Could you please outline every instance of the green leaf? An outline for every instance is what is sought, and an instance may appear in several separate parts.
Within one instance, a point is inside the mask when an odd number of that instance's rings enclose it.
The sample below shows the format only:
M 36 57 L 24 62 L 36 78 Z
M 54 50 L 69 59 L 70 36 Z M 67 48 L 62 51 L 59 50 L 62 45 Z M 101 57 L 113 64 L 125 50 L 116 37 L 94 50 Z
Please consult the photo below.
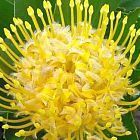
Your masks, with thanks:
M 124 125 L 126 128 L 127 129 L 132 132 L 132 134 L 128 136 L 118 137 L 118 140 L 139 140 L 137 132 L 137 129 L 135 124 L 135 120 L 134 120 L 132 112 L 130 112 L 124 116 L 123 117 L 123 121 Z
M 15 136 L 15 133 L 16 131 L 9 129 L 10 130 L 5 130 L 5 131 L 3 136 L 4 140 L 24 140 L 24 138 L 22 137 L 19 138 Z
M 6 27 L 8 27 L 10 23 L 11 22 L 14 15 L 14 0 L 0 0 L 0 36 L 5 37 L 3 32 L 3 28 Z
M 13 5 L 14 5 L 14 0 L 4 0 Z
M 120 7 L 126 8 L 125 9 L 126 11 L 130 11 L 136 9 L 138 7 L 140 7 L 140 1 L 138 0 L 122 0 L 121 3 Z

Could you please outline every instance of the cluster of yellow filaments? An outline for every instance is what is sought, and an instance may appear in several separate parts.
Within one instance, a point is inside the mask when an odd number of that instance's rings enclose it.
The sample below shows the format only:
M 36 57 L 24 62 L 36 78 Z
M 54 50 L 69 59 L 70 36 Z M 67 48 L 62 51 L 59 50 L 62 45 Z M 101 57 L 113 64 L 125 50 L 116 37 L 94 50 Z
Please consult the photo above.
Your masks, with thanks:
M 94 13 L 94 9 L 92 5 L 90 6 L 87 0 L 82 3 L 80 0 L 70 0 L 71 22 L 71 27 L 65 25 L 64 14 L 62 10 L 62 4 L 61 0 L 57 0 L 57 4 L 61 20 L 61 24 L 55 23 L 52 11 L 52 7 L 49 1 L 44 0 L 43 5 L 45 12 L 44 14 L 40 9 L 37 9 L 37 14 L 41 20 L 44 27 L 42 30 L 35 15 L 33 8 L 29 6 L 27 10 L 28 14 L 31 18 L 35 27 L 35 33 L 33 30 L 31 25 L 27 21 L 23 22 L 20 18 L 13 18 L 14 25 L 10 25 L 13 36 L 8 29 L 4 28 L 4 32 L 6 36 L 13 45 L 13 49 L 0 37 L 0 46 L 6 57 L 0 56 L 0 76 L 6 84 L 0 88 L 1 93 L 0 98 L 3 102 L 0 105 L 1 107 L 14 113 L 18 118 L 13 119 L 0 117 L 0 121 L 5 123 L 2 127 L 5 129 L 17 129 L 16 136 L 18 137 L 25 136 L 36 136 L 36 134 L 44 129 L 46 133 L 43 137 L 44 140 L 54 140 L 65 139 L 69 140 L 73 139 L 80 140 L 86 139 L 101 140 L 117 140 L 117 136 L 124 136 L 132 133 L 123 126 L 122 115 L 136 109 L 140 104 L 140 98 L 130 102 L 124 100 L 125 94 L 135 95 L 136 91 L 135 87 L 139 85 L 140 81 L 131 85 L 129 78 L 140 61 L 140 54 L 134 62 L 132 62 L 133 55 L 135 51 L 135 43 L 140 34 L 140 30 L 136 30 L 134 24 L 130 27 L 129 32 L 122 44 L 119 47 L 118 45 L 123 35 L 127 21 L 127 15 L 122 21 L 122 28 L 116 40 L 114 38 L 121 16 L 121 11 L 115 16 L 113 11 L 109 16 L 109 5 L 106 4 L 101 8 L 99 21 L 97 30 L 93 29 L 91 24 L 92 20 L 92 16 Z M 105 39 L 106 28 L 110 22 L 110 30 L 108 39 Z M 104 130 L 105 130 L 112 135 L 105 135 Z M 49 25 L 47 24 L 45 16 L 47 17 Z M 8 98 L 8 94 L 12 96 L 12 98 Z M 9 61 L 6 61 L 7 56 Z

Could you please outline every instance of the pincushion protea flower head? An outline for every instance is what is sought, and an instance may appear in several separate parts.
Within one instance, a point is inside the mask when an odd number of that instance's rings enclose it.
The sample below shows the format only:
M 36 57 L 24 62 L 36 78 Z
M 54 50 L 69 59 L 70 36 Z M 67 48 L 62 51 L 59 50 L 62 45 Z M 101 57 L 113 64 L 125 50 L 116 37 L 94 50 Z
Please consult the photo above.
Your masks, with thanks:
M 44 1 L 43 4 L 46 13 L 44 13 L 39 9 L 37 9 L 37 14 L 40 18 L 44 27 L 42 30 L 31 6 L 27 10 L 35 26 L 35 33 L 32 29 L 32 26 L 26 21 L 24 22 L 18 18 L 13 19 L 15 25 L 11 24 L 10 27 L 13 34 L 6 28 L 3 31 L 14 47 L 12 48 L 0 37 L 0 46 L 9 59 L 7 61 L 4 57 L 0 56 L 1 63 L 0 76 L 5 82 L 4 86 L 0 88 L 1 93 L 0 98 L 5 102 L 0 103 L 0 107 L 7 109 L 15 114 L 15 119 L 0 117 L 0 121 L 5 123 L 2 127 L 5 129 L 17 129 L 16 135 L 17 137 L 26 136 L 35 136 L 40 131 L 44 129 L 46 133 L 43 137 L 44 140 L 72 139 L 83 140 L 81 139 L 108 140 L 116 140 L 118 136 L 130 135 L 131 133 L 123 124 L 122 119 L 122 115 L 137 108 L 140 104 L 140 100 L 139 98 L 131 102 L 125 101 L 123 97 L 127 94 L 132 95 L 136 94 L 135 86 L 140 84 L 139 82 L 132 84 L 129 78 L 140 60 L 140 54 L 134 62 L 132 62 L 132 58 L 135 51 L 135 42 L 140 34 L 140 30 L 136 31 L 135 26 L 131 26 L 128 34 L 122 44 L 118 46 L 119 41 L 120 41 L 127 23 L 127 15 L 122 22 L 122 28 L 116 40 L 114 38 L 121 15 L 121 11 L 115 16 L 113 11 L 109 16 L 109 5 L 105 4 L 100 11 L 100 17 L 97 29 L 93 29 L 91 24 L 94 11 L 93 6 L 89 4 L 87 0 L 83 3 L 79 0 L 70 0 L 71 20 L 71 26 L 65 26 L 64 14 L 62 10 L 62 5 L 61 0 L 57 0 L 57 5 L 59 9 L 61 20 L 61 24 L 55 22 L 53 14 L 52 13 L 50 1 Z M 106 28 L 110 22 L 110 30 L 109 37 L 105 39 Z M 107 130 L 111 135 L 106 135 L 103 130 Z M 47 14 L 48 24 L 44 19 Z M 77 9 L 75 14 L 74 6 Z M 8 98 L 11 94 L 12 99 Z M 129 53 L 129 57 L 125 56 Z M 6 70 L 9 69 L 10 73 Z

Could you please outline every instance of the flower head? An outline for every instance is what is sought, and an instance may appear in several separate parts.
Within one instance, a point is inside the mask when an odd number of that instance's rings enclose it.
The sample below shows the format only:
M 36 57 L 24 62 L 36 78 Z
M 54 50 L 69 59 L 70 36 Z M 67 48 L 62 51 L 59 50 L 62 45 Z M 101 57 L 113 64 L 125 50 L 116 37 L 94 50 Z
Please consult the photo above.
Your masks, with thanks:
M 82 140 L 86 137 L 88 139 L 95 139 L 116 140 L 118 136 L 130 135 L 132 133 L 123 126 L 122 115 L 137 108 L 140 104 L 140 100 L 139 98 L 131 102 L 125 101 L 123 97 L 127 94 L 132 95 L 136 95 L 136 90 L 134 87 L 140 84 L 139 80 L 137 83 L 131 84 L 130 77 L 140 60 L 140 54 L 134 62 L 132 62 L 132 58 L 135 51 L 135 43 L 140 34 L 140 30 L 136 30 L 134 24 L 130 27 L 129 32 L 122 44 L 118 45 L 122 37 L 127 21 L 127 15 L 122 21 L 122 28 L 116 40 L 114 38 L 121 15 L 121 11 L 115 16 L 113 11 L 109 16 L 109 5 L 105 4 L 100 11 L 100 17 L 97 30 L 92 27 L 92 16 L 94 13 L 94 9 L 92 5 L 89 5 L 88 0 L 84 0 L 84 4 L 79 0 L 70 0 L 71 22 L 70 26 L 65 25 L 64 13 L 63 13 L 61 0 L 57 0 L 57 4 L 60 14 L 61 24 L 55 22 L 52 12 L 52 7 L 49 1 L 44 0 L 43 5 L 45 10 L 45 14 L 39 9 L 37 9 L 37 14 L 42 22 L 43 26 L 42 30 L 34 13 L 33 8 L 29 6 L 27 10 L 28 14 L 31 18 L 35 27 L 35 32 L 29 22 L 25 21 L 25 22 L 18 18 L 13 18 L 14 24 L 10 25 L 11 31 L 5 28 L 4 32 L 7 38 L 10 40 L 14 47 L 12 48 L 0 37 L 0 46 L 9 59 L 9 61 L 6 61 L 5 57 L 0 56 L 0 60 L 6 68 L 1 66 L 0 71 L 0 77 L 5 81 L 5 85 L 0 90 L 4 94 L 11 95 L 13 99 L 6 98 L 2 95 L 0 95 L 0 99 L 7 103 L 0 104 L 0 106 L 8 110 L 14 111 L 15 115 L 22 118 L 13 120 L 9 118 L 0 117 L 0 121 L 6 122 L 5 123 L 2 128 L 7 129 L 11 128 L 15 129 L 19 129 L 16 134 L 17 137 L 35 135 L 43 129 L 46 133 L 43 137 L 44 140 L 71 139 L 73 138 Z M 108 38 L 105 39 L 105 35 L 109 22 L 110 24 L 110 32 Z M 103 132 L 106 130 L 113 135 L 113 137 L 109 137 Z M 47 23 L 44 17 L 48 18 L 48 25 Z M 74 6 L 77 9 L 75 14 Z M 125 56 L 129 53 L 129 57 Z M 14 35 L 10 32 L 12 31 Z

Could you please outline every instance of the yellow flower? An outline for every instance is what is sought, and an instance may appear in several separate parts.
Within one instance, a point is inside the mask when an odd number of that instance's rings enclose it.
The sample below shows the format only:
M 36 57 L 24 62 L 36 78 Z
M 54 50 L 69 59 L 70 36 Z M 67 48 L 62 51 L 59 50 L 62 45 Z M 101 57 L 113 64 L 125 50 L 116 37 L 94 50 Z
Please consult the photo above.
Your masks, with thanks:
M 140 54 L 134 62 L 132 62 L 132 58 L 135 51 L 135 42 L 140 34 L 140 30 L 136 30 L 134 25 L 131 26 L 128 34 L 122 44 L 118 46 L 123 34 L 127 20 L 127 15 L 122 22 L 122 28 L 116 40 L 114 38 L 121 15 L 121 11 L 115 16 L 113 11 L 109 16 L 109 5 L 105 4 L 100 11 L 100 17 L 97 29 L 93 29 L 91 22 L 94 11 L 93 6 L 88 4 L 88 0 L 86 0 L 82 4 L 80 0 L 70 0 L 71 22 L 70 26 L 65 26 L 64 14 L 62 10 L 62 5 L 61 0 L 57 0 L 57 4 L 60 14 L 61 24 L 55 22 L 52 12 L 50 2 L 44 0 L 43 5 L 45 10 L 45 14 L 39 9 L 37 9 L 37 14 L 40 18 L 44 27 L 42 30 L 34 13 L 33 7 L 27 8 L 28 14 L 31 18 L 35 27 L 35 31 L 33 30 L 31 25 L 27 21 L 23 22 L 20 18 L 13 18 L 14 24 L 10 25 L 11 31 L 5 28 L 4 32 L 6 36 L 11 42 L 13 45 L 13 49 L 0 37 L 0 46 L 9 59 L 11 61 L 7 61 L 4 57 L 0 56 L 0 60 L 3 64 L 0 68 L 0 76 L 5 82 L 5 86 L 0 88 L 1 93 L 0 98 L 5 102 L 0 103 L 0 106 L 12 112 L 18 117 L 13 120 L 9 118 L 0 117 L 0 121 L 5 122 L 3 126 L 4 129 L 18 129 L 15 134 L 17 137 L 24 136 L 35 136 L 40 131 L 44 129 L 46 133 L 43 137 L 44 140 L 72 139 L 81 140 L 85 139 L 103 140 L 116 140 L 118 136 L 130 135 L 132 133 L 123 126 L 122 115 L 137 108 L 140 104 L 140 98 L 130 102 L 124 100 L 125 94 L 134 95 L 137 93 L 135 86 L 140 85 L 140 80 L 136 83 L 132 84 L 129 78 L 140 61 Z M 109 37 L 105 39 L 106 28 L 110 22 L 110 30 Z M 103 132 L 106 130 L 114 136 L 112 137 L 108 136 Z M 4 94 L 12 96 L 12 99 L 8 98 Z M 48 21 L 48 25 L 46 21 L 46 16 Z M 14 35 L 10 34 L 12 30 Z M 76 6 L 76 14 L 74 9 Z M 129 58 L 125 56 L 129 54 Z

